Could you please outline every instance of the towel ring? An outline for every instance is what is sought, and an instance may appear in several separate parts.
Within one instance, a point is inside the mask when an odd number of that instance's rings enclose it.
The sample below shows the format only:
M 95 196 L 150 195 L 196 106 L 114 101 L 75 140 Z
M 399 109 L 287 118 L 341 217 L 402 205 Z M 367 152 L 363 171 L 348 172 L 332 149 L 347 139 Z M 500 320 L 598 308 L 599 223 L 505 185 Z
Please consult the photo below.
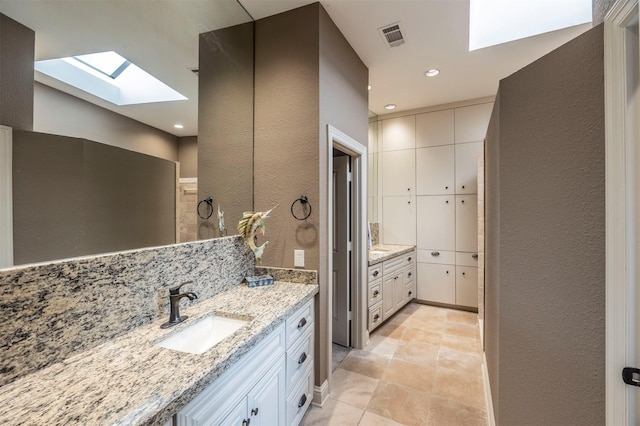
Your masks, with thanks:
M 307 196 L 303 195 L 302 196 L 294 201 L 291 206 L 291 213 L 294 218 L 298 220 L 306 220 L 311 215 L 312 209 L 311 205 L 308 200 Z M 297 216 L 294 212 L 294 207 L 296 203 L 298 203 L 299 202 L 303 207 L 308 204 L 308 213 L 303 217 L 302 218 Z
M 200 218 L 205 220 L 210 218 L 212 216 L 214 209 L 212 203 L 212 197 L 208 197 L 208 198 L 202 200 L 198 203 L 197 208 L 197 213 Z M 202 203 L 206 203 L 208 207 L 209 211 L 208 215 L 206 217 L 201 214 L 200 211 L 200 207 Z

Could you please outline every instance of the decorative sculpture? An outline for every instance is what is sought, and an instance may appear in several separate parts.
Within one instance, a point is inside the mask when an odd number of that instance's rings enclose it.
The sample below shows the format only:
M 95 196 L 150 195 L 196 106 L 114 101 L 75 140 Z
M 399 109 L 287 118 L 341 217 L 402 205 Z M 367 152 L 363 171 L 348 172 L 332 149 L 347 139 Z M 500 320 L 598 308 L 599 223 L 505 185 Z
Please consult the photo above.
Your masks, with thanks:
M 253 212 L 249 211 L 243 213 L 243 217 L 238 224 L 237 228 L 240 234 L 245 240 L 254 253 L 257 262 L 261 264 L 261 258 L 265 248 L 269 242 L 267 241 L 260 246 L 255 246 L 256 234 L 257 230 L 261 230 L 262 234 L 265 235 L 265 219 L 269 217 L 268 215 L 277 207 L 277 205 L 265 212 Z

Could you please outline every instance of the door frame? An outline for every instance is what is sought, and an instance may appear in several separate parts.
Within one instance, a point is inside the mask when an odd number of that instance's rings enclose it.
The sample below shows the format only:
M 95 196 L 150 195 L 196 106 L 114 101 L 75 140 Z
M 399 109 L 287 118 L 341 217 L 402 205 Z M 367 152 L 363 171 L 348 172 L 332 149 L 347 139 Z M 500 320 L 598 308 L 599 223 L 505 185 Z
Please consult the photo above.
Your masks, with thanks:
M 633 187 L 630 181 L 640 166 L 632 155 L 634 139 L 626 137 L 634 122 L 627 119 L 626 26 L 638 13 L 638 0 L 619 0 L 609 12 L 604 21 L 605 110 L 605 128 L 606 160 L 605 164 L 606 194 L 606 347 L 605 390 L 606 424 L 627 425 L 632 423 L 629 413 L 633 408 L 631 397 L 632 388 L 622 382 L 621 375 L 622 368 L 633 362 L 634 348 L 630 339 L 634 330 L 631 326 L 634 316 L 634 295 L 635 279 L 633 272 L 635 262 L 632 238 L 628 238 L 629 232 L 633 232 L 632 223 L 635 214 L 632 193 Z
M 13 254 L 13 221 L 12 190 L 12 128 L 0 125 L 0 237 L 0 264 L 0 268 L 11 267 L 14 261 Z
M 367 266 L 367 179 L 367 147 L 331 125 L 327 125 L 327 161 L 329 173 L 327 183 L 328 218 L 327 227 L 330 236 L 333 229 L 333 188 L 331 183 L 333 166 L 333 147 L 351 156 L 352 190 L 352 200 L 351 219 L 353 233 L 352 246 L 352 323 L 351 328 L 352 344 L 354 348 L 361 349 L 368 343 L 366 290 Z M 327 278 L 328 300 L 326 313 L 328 342 L 325 349 L 327 362 L 328 380 L 330 385 L 332 372 L 332 347 L 331 343 L 332 329 L 332 277 L 331 272 L 333 267 L 331 244 L 327 244 L 326 261 L 326 269 L 322 271 Z

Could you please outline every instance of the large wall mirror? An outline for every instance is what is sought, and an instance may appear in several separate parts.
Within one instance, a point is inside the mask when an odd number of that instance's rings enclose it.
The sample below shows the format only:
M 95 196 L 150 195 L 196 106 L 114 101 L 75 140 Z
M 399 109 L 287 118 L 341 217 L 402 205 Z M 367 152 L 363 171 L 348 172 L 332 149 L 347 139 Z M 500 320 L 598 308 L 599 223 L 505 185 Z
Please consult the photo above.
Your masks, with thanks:
M 121 106 L 75 87 L 38 70 L 34 77 L 34 131 L 14 131 L 14 137 L 20 144 L 14 151 L 14 159 L 26 151 L 49 151 L 36 162 L 23 162 L 20 166 L 23 173 L 57 167 L 64 176 L 63 185 L 49 186 L 50 178 L 28 179 L 14 192 L 14 239 L 15 265 L 236 234 L 235 227 L 243 211 L 253 209 L 253 25 L 251 18 L 236 0 L 28 0 L 0 0 L 0 13 L 35 31 L 35 61 L 73 57 L 113 79 L 86 55 L 113 51 L 179 93 L 183 98 L 165 102 L 151 100 Z M 130 244 L 119 241 L 97 244 L 91 239 L 100 234 L 115 241 L 114 230 L 128 215 L 141 215 L 120 231 L 134 237 L 139 225 L 159 216 L 154 203 L 162 199 L 174 219 L 158 220 L 145 232 L 151 236 Z M 82 223 L 82 237 L 67 232 L 71 225 Z M 160 183 L 174 186 L 171 195 L 155 187 Z M 226 230 L 219 227 L 218 208 L 224 212 Z M 198 219 L 196 205 L 207 198 L 200 211 L 207 219 Z M 128 183 L 137 177 L 141 179 L 135 193 Z M 64 199 L 63 207 L 52 209 L 53 200 Z M 25 205 L 33 199 L 39 199 L 35 205 Z M 46 216 L 43 226 L 37 223 Z M 52 139 L 43 134 L 57 135 Z

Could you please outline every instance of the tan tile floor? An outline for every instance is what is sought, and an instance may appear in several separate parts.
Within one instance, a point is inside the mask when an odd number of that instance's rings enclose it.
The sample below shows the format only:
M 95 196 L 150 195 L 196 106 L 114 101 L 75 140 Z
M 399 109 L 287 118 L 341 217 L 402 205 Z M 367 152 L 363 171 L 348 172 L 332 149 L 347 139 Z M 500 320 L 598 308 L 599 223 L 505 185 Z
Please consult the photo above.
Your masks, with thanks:
M 481 348 L 476 314 L 454 310 L 410 303 L 373 333 L 368 346 L 363 350 L 352 350 L 334 372 L 331 395 L 323 408 L 312 407 L 300 423 L 305 426 L 359 426 L 487 426 L 482 369 Z

